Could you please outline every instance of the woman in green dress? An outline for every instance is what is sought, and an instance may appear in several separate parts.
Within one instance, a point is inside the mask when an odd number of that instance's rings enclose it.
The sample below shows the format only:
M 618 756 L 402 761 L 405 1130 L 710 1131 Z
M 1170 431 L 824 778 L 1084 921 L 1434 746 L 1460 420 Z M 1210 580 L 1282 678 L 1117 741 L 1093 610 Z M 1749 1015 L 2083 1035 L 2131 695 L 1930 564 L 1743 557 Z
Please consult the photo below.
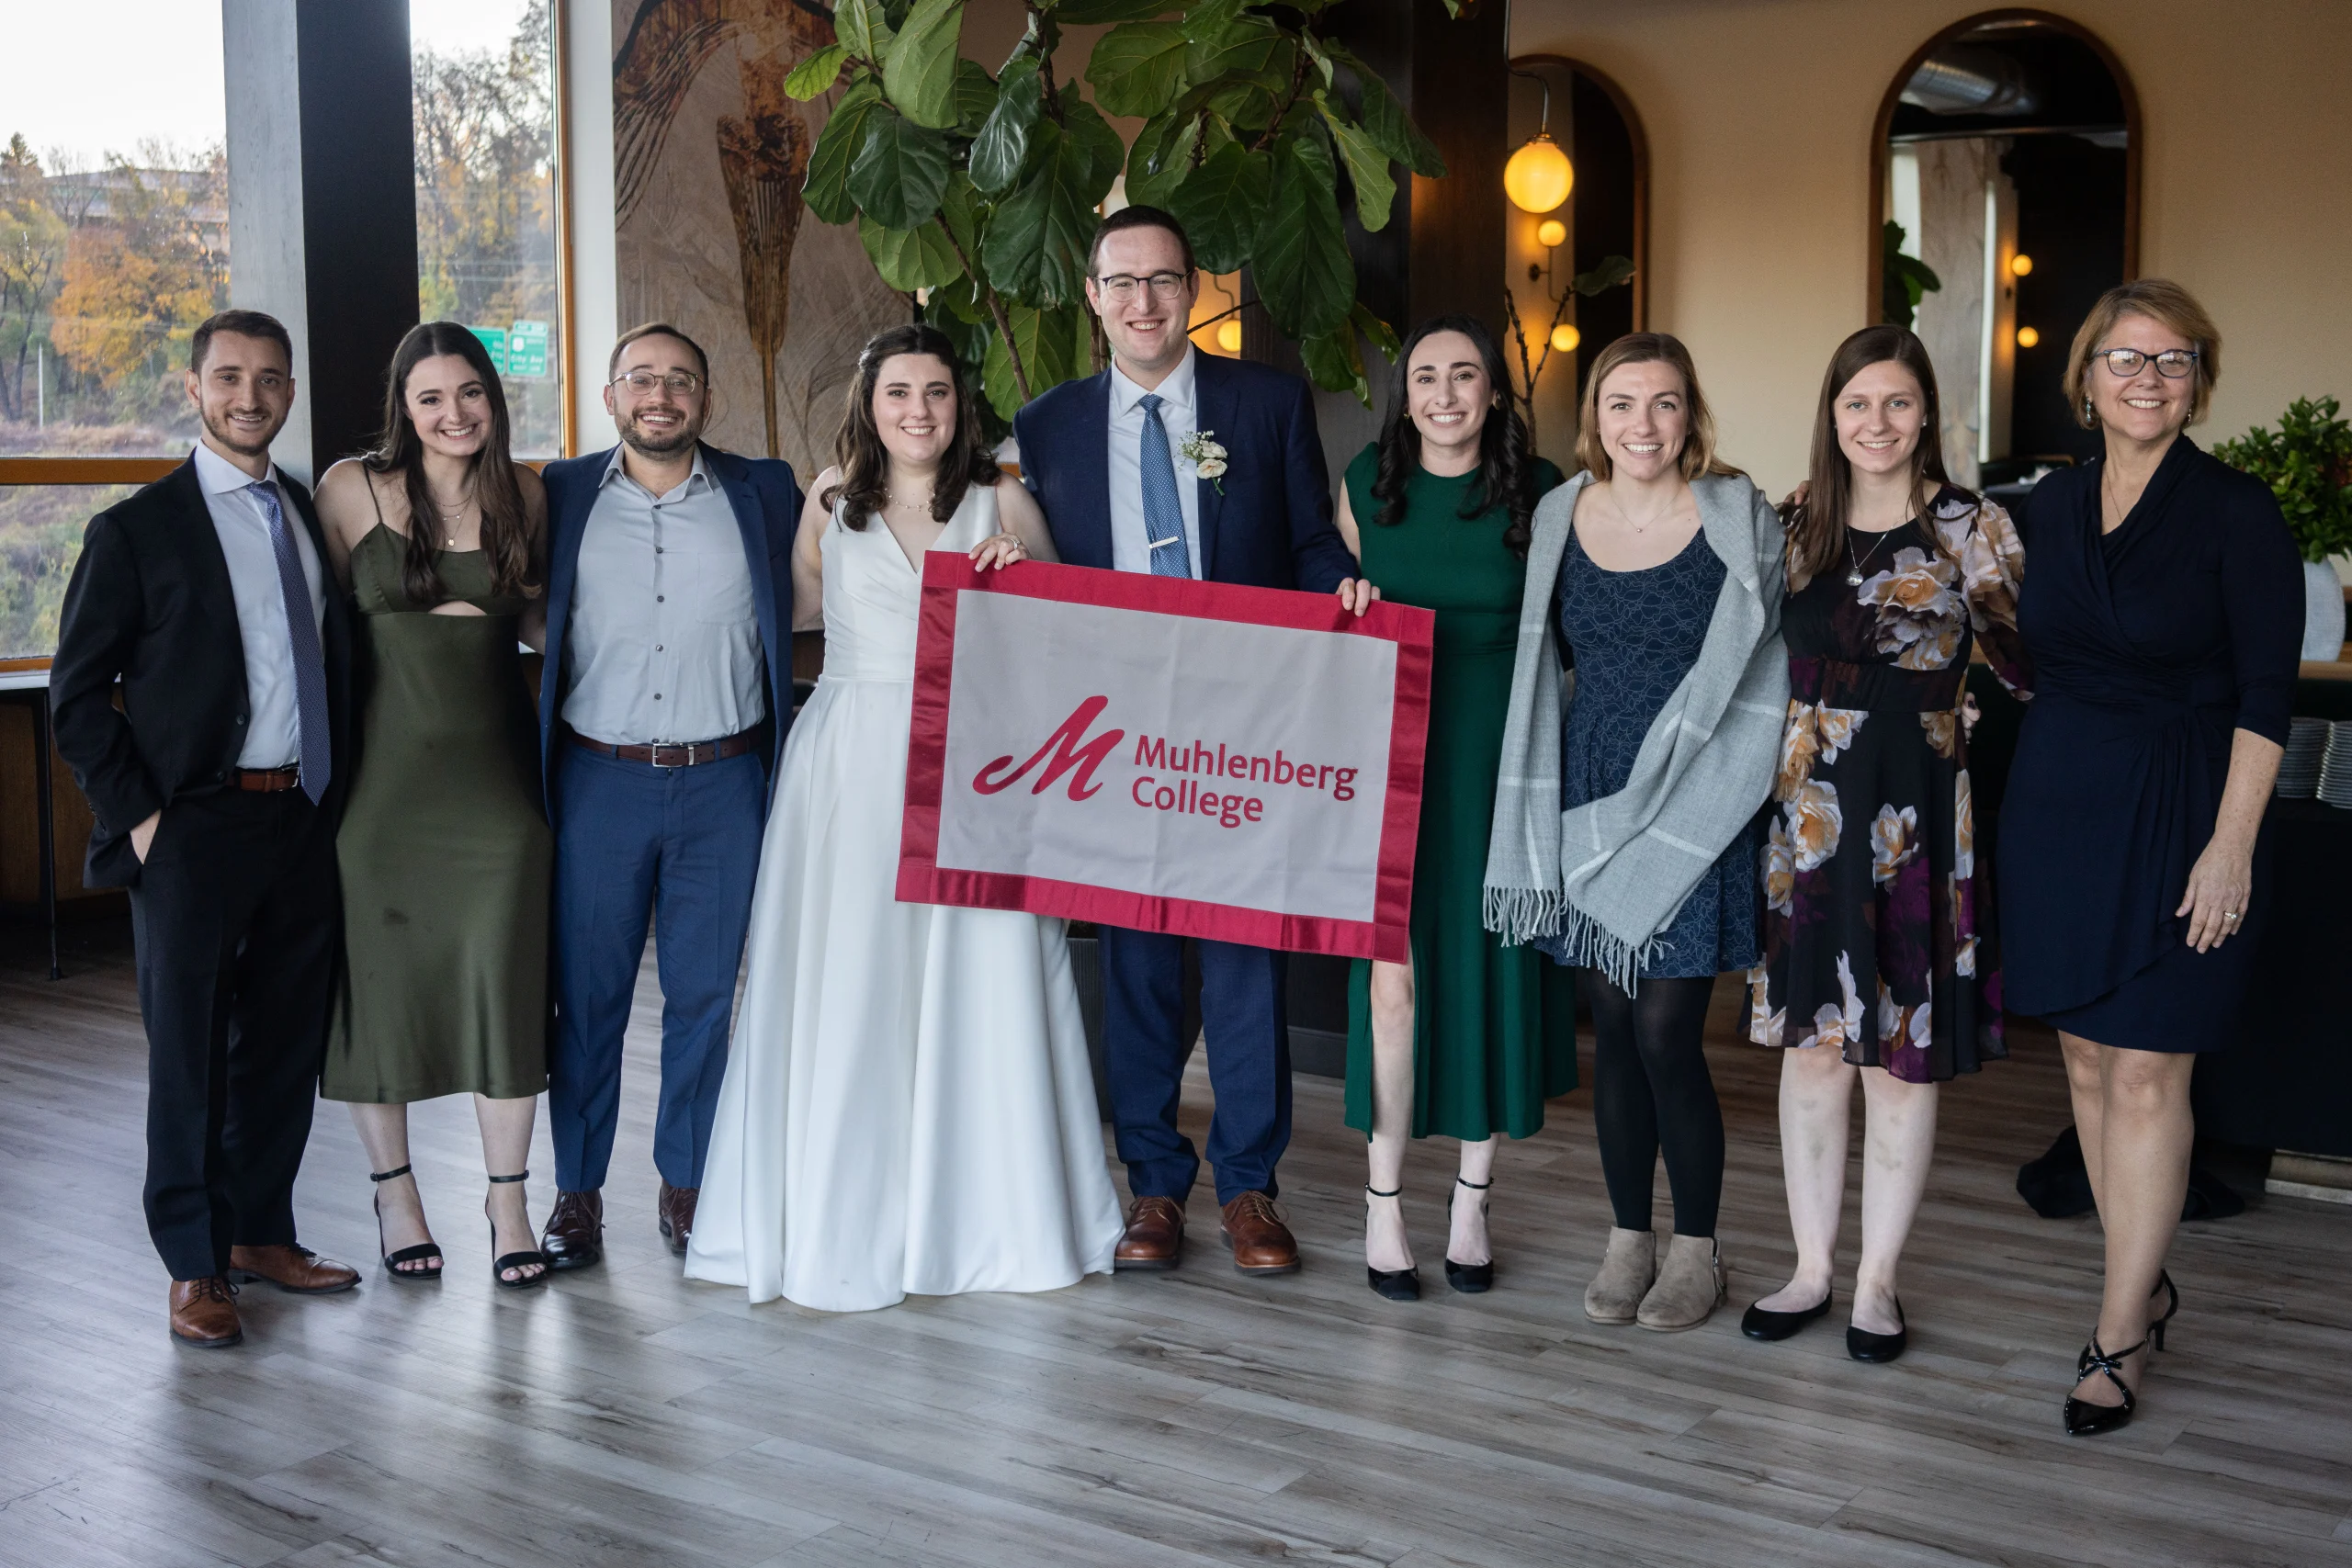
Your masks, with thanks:
M 322 1079 L 322 1097 L 347 1101 L 372 1163 L 383 1263 L 394 1280 L 437 1280 L 442 1265 L 409 1163 L 407 1107 L 416 1101 L 470 1091 L 484 1146 L 494 1282 L 513 1289 L 545 1279 L 523 1189 L 537 1097 L 545 1085 L 551 838 L 542 812 L 535 714 L 516 644 L 542 637 L 545 495 L 537 475 L 510 461 L 508 410 L 498 376 L 477 337 L 455 322 L 413 328 L 398 349 L 389 376 L 385 433 L 378 451 L 335 465 L 318 487 L 317 504 L 339 581 L 356 598 L 361 713 L 356 772 L 337 839 L 346 951 Z
M 1485 325 L 1467 316 L 1442 316 L 1419 326 L 1400 352 L 1382 435 L 1348 467 L 1337 522 L 1365 578 L 1389 600 L 1434 610 L 1436 626 L 1426 758 L 1410 916 L 1411 965 L 1357 960 L 1351 975 L 1346 1122 L 1370 1134 L 1366 1258 L 1370 1288 L 1389 1300 L 1417 1300 L 1419 1281 L 1400 1210 L 1405 1140 L 1434 1134 L 1462 1141 L 1445 1258 L 1448 1284 L 1471 1294 L 1489 1289 L 1494 1272 L 1486 1220 L 1498 1133 L 1524 1138 L 1543 1126 L 1544 1100 L 1576 1087 L 1574 996 L 1567 974 L 1530 947 L 1507 948 L 1483 928 L 1482 893 L 1533 503 L 1563 479 L 1554 465 L 1530 455 L 1525 426 L 1510 402 L 1502 355 Z

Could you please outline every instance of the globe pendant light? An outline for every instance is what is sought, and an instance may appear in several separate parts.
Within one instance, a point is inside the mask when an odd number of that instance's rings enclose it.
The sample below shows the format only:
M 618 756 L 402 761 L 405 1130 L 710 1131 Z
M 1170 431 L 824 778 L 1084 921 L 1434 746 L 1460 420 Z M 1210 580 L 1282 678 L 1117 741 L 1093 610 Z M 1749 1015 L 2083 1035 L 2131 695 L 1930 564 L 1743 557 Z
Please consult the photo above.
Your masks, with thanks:
M 1514 205 L 1533 215 L 1552 212 L 1567 199 L 1574 184 L 1574 171 L 1568 156 L 1548 134 L 1549 83 L 1537 76 L 1544 94 L 1539 132 L 1512 153 L 1504 170 L 1505 191 Z M 1513 74 L 1530 75 L 1533 73 L 1517 72 Z

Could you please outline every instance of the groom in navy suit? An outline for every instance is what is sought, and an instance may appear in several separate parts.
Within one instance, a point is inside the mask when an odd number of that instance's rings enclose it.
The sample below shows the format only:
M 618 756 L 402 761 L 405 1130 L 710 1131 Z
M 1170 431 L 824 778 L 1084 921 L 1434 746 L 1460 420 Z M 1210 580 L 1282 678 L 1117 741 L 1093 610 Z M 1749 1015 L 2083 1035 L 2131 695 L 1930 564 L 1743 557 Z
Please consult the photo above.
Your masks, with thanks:
M 1338 595 L 1358 614 L 1376 597 L 1334 528 L 1328 475 L 1306 383 L 1271 367 L 1194 353 L 1186 328 L 1199 286 L 1192 249 L 1180 223 L 1161 209 L 1129 206 L 1102 221 L 1093 243 L 1086 291 L 1114 355 L 1110 370 L 1054 387 L 1023 410 L 1013 422 L 1026 485 L 1038 497 L 1063 563 Z M 1291 1092 L 1283 953 L 1233 943 L 1199 942 L 1203 1021 L 1216 1104 L 1207 1148 L 1235 1266 L 1247 1274 L 1277 1274 L 1299 1269 L 1296 1243 L 1273 1206 L 1276 1164 L 1290 1137 Z M 1186 1202 L 1200 1160 L 1176 1125 L 1182 1074 L 1193 1043 L 1182 1036 L 1182 937 L 1103 927 L 1101 933 L 1112 1116 L 1133 1200 L 1115 1264 L 1119 1269 L 1171 1269 L 1180 1258 Z M 1183 450 L 1195 435 L 1224 448 L 1223 469 L 1204 474 Z

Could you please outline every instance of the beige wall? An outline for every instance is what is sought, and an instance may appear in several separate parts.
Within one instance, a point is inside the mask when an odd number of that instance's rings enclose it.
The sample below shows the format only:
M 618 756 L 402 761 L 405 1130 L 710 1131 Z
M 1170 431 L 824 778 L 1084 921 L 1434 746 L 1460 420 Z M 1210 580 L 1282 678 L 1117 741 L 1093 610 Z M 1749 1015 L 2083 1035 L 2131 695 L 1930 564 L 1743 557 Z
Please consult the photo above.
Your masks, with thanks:
M 1818 377 L 1835 343 L 1864 321 L 1870 130 L 1883 93 L 1911 51 L 1940 28 L 1984 8 L 1943 0 L 1516 0 L 1512 49 L 1581 57 L 1614 76 L 1633 99 L 1648 133 L 1653 161 L 1651 323 L 1690 343 L 1724 433 L 1724 453 L 1775 491 L 1800 478 Z M 2352 5 L 2344 0 L 2059 0 L 2046 6 L 2095 31 L 2120 56 L 2138 92 L 2143 122 L 2142 272 L 2177 278 L 2201 298 L 2224 332 L 2227 361 L 2205 442 L 2269 421 L 2295 396 L 2334 394 L 2352 404 Z

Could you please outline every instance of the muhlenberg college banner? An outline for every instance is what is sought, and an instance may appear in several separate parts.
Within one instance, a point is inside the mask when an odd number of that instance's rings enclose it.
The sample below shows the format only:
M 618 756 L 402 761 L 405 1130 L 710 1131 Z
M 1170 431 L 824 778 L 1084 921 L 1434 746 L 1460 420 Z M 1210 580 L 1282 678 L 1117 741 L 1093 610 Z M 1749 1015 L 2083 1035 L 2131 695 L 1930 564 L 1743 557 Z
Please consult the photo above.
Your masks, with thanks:
M 1006 908 L 1287 950 L 1409 962 L 1408 915 L 1426 728 L 1433 615 L 1384 602 L 1360 619 L 1326 596 L 1030 562 L 983 574 L 961 553 L 926 555 L 897 897 L 904 901 Z

